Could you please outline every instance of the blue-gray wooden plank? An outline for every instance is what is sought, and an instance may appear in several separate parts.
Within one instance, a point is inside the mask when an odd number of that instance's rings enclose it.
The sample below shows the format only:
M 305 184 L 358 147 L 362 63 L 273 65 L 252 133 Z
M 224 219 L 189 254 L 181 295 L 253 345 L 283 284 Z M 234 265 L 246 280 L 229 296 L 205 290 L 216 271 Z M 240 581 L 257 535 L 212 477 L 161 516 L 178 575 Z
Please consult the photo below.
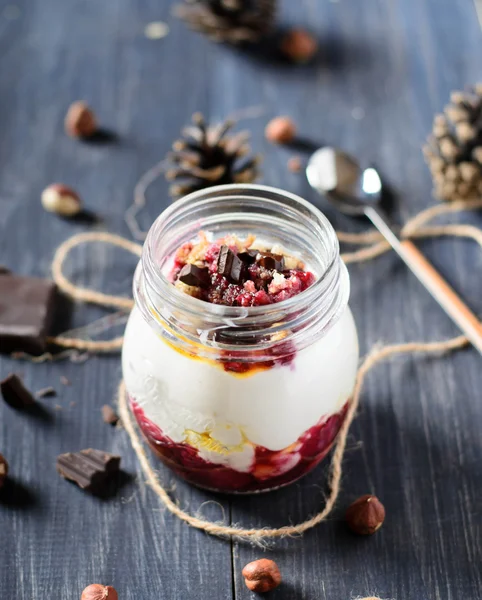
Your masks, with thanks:
M 47 275 L 54 248 L 69 235 L 86 227 L 58 220 L 41 209 L 38 196 L 44 185 L 59 179 L 78 188 L 88 207 L 101 213 L 106 229 L 128 235 L 123 216 L 138 176 L 163 156 L 193 111 L 200 110 L 214 120 L 250 106 L 260 107 L 261 117 L 244 122 L 253 132 L 253 148 L 266 154 L 263 182 L 301 193 L 321 206 L 301 177 L 289 173 L 284 166 L 292 151 L 270 147 L 263 138 L 264 122 L 274 114 L 292 114 L 304 136 L 341 146 L 378 166 L 399 194 L 397 215 L 403 220 L 431 203 L 429 175 L 419 152 L 434 113 L 444 106 L 450 91 L 482 79 L 482 39 L 473 3 L 457 0 L 306 0 L 281 2 L 281 22 L 310 26 L 321 38 L 320 60 L 313 66 L 291 68 L 214 44 L 187 30 L 169 15 L 172 2 L 21 0 L 18 13 L 4 1 L 0 9 L 0 259 L 22 274 Z M 302 539 L 282 541 L 267 553 L 280 563 L 286 583 L 273 596 L 332 599 L 377 593 L 383 598 L 452 599 L 480 597 L 482 452 L 479 431 L 481 421 L 479 356 L 469 349 L 441 360 L 404 358 L 376 368 L 367 381 L 359 417 L 351 435 L 339 508 L 330 520 Z M 122 599 L 143 600 L 154 597 L 248 597 L 239 571 L 246 562 L 263 554 L 260 550 L 215 540 L 187 528 L 164 511 L 144 483 L 124 433 L 109 429 L 100 419 L 99 408 L 113 397 L 121 371 L 117 357 L 94 357 L 82 366 L 69 363 L 33 365 L 0 358 L 0 375 L 21 370 L 32 389 L 54 384 L 60 398 L 43 401 L 51 407 L 52 422 L 33 422 L 0 405 L 0 451 L 8 457 L 22 504 L 1 503 L 0 598 L 38 599 L 52 595 L 76 599 L 84 585 L 97 580 L 115 584 Z M 395 257 L 387 255 L 370 264 L 352 266 L 352 303 L 364 353 L 376 342 L 441 339 L 457 331 Z M 194 509 L 214 497 L 234 522 L 261 526 L 299 520 L 314 512 L 322 501 L 324 466 L 292 488 L 261 497 L 225 499 L 198 492 L 162 471 L 165 479 L 177 483 L 176 494 Z M 90 498 L 56 476 L 53 462 L 57 453 L 91 445 L 121 453 L 127 471 L 135 476 L 118 497 L 105 502 Z M 482 311 L 478 273 L 482 265 L 481 253 L 472 242 L 457 240 L 423 242 L 427 254 L 477 311 Z M 130 257 L 102 247 L 78 249 L 69 267 L 77 282 L 115 293 L 128 293 L 134 262 Z M 94 105 L 104 125 L 119 133 L 120 143 L 112 146 L 81 145 L 62 133 L 62 118 L 70 101 L 83 97 Z M 344 505 L 367 491 L 378 493 L 387 506 L 387 524 L 372 540 L 356 539 L 347 533 L 341 520 Z M 142 223 L 147 226 L 168 202 L 166 182 L 158 181 L 151 190 Z M 143 26 L 156 19 L 169 22 L 171 33 L 161 41 L 146 40 Z M 84 324 L 104 313 L 91 307 L 75 306 L 74 324 Z M 363 226 L 326 211 L 336 226 L 358 230 Z M 203 513 L 215 519 L 223 517 L 218 506 L 208 503 Z M 481 226 L 480 214 L 467 214 L 457 219 Z M 74 382 L 66 388 L 57 381 L 62 373 Z

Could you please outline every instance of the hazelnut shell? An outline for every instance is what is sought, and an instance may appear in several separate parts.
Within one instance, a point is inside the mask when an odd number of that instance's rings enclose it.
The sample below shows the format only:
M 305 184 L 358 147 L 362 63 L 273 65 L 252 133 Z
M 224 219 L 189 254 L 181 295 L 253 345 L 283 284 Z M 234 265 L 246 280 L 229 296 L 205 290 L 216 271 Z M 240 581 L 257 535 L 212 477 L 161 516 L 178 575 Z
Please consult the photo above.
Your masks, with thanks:
M 294 138 L 296 134 L 296 127 L 293 121 L 288 116 L 280 116 L 271 120 L 267 125 L 265 129 L 265 136 L 271 143 L 283 144 L 291 142 Z
M 118 595 L 115 589 L 111 586 L 106 586 L 99 584 L 93 584 L 85 588 L 81 596 L 81 600 L 118 600 Z
M 281 39 L 280 49 L 282 54 L 294 62 L 298 62 L 302 63 L 310 61 L 314 56 L 318 49 L 318 44 L 315 38 L 308 32 L 302 29 L 292 29 Z
M 4 484 L 8 474 L 8 464 L 6 460 L 2 454 L 0 454 L 0 488 L 2 488 Z
M 383 505 L 377 497 L 369 494 L 359 498 L 349 506 L 346 512 L 346 521 L 350 529 L 355 533 L 361 535 L 371 535 L 377 531 L 383 524 L 385 517 L 385 509 Z
M 95 134 L 98 128 L 97 124 L 97 120 L 94 113 L 86 103 L 82 101 L 75 101 L 69 108 L 64 121 L 66 133 L 72 137 L 83 138 L 88 138 Z
M 66 185 L 59 183 L 49 185 L 42 193 L 41 198 L 42 205 L 45 210 L 67 217 L 71 217 L 77 215 L 81 210 L 81 200 L 75 191 Z
M 259 593 L 267 592 L 276 588 L 281 582 L 281 574 L 277 565 L 275 562 L 269 559 L 260 559 L 247 564 L 241 572 L 245 579 L 245 583 L 249 590 Z

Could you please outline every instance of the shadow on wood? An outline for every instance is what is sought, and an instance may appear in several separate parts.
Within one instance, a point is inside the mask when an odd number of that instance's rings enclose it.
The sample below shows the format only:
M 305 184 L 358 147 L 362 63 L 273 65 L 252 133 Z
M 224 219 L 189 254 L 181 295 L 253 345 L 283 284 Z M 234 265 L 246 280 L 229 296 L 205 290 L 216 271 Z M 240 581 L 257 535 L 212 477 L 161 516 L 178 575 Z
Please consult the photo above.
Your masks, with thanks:
M 26 510 L 32 508 L 38 503 L 38 499 L 31 490 L 18 480 L 10 476 L 6 480 L 0 494 L 0 505 L 8 507 L 15 510 Z

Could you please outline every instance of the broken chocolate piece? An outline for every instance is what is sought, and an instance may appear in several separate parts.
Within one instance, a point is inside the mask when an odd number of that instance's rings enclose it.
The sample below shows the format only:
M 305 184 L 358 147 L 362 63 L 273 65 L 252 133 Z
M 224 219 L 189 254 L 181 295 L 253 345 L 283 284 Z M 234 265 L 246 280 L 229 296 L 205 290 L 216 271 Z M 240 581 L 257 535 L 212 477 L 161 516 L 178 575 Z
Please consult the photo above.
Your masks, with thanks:
M 268 270 L 275 270 L 280 272 L 284 270 L 284 256 L 279 254 L 275 254 L 268 252 L 260 252 L 257 260 L 258 264 Z
M 2 488 L 5 482 L 6 478 L 8 474 L 8 464 L 6 460 L 3 455 L 0 454 L 0 488 Z
M 32 394 L 27 390 L 18 376 L 14 374 L 9 374 L 4 380 L 0 382 L 0 390 L 5 402 L 14 408 L 21 409 L 31 406 L 36 403 Z
M 113 425 L 116 425 L 119 420 L 119 417 L 112 407 L 109 405 L 104 405 L 101 410 L 102 410 L 102 416 L 105 423 Z
M 44 353 L 46 349 L 46 337 L 52 320 L 56 290 L 55 284 L 50 280 L 27 277 L 21 277 L 7 274 L 0 277 L 0 353 L 10 353 L 18 351 L 36 355 Z
M 76 453 L 70 453 L 62 454 L 57 457 L 57 470 L 62 477 L 76 483 L 79 487 L 88 491 L 98 491 L 100 488 L 112 474 L 119 471 L 121 457 L 95 449 L 87 449 Z
M 259 252 L 258 250 L 254 249 L 249 249 L 245 251 L 238 254 L 238 258 L 242 260 L 245 265 L 249 265 L 254 263 Z
M 36 392 L 35 395 L 37 398 L 54 397 L 57 395 L 56 391 L 53 387 L 49 386 L 41 389 Z
M 206 267 L 201 268 L 193 264 L 186 264 L 181 270 L 177 279 L 188 286 L 203 287 L 208 286 L 211 282 L 209 273 L 209 269 Z
M 219 274 L 227 278 L 232 283 L 238 284 L 241 280 L 244 264 L 242 260 L 226 245 L 222 245 L 218 256 L 217 265 L 217 269 Z

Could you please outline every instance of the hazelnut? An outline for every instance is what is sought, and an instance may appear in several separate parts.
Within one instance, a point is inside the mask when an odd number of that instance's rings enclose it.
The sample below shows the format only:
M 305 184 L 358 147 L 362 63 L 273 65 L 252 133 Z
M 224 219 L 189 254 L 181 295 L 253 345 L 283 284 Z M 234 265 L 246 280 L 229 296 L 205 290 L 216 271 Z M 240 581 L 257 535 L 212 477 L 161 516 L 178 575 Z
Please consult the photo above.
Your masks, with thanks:
M 280 45 L 280 50 L 286 57 L 295 62 L 309 62 L 317 52 L 318 46 L 316 39 L 308 32 L 302 29 L 291 29 L 282 39 Z
M 8 464 L 6 460 L 3 455 L 0 454 L 0 488 L 2 488 L 5 482 L 6 478 L 8 474 Z
M 297 173 L 301 172 L 302 168 L 302 162 L 300 158 L 296 156 L 292 156 L 288 161 L 287 166 L 289 171 L 293 173 Z
M 353 532 L 362 535 L 370 535 L 376 532 L 383 524 L 385 517 L 385 509 L 383 505 L 377 497 L 372 495 L 367 494 L 359 498 L 353 503 L 349 507 L 346 512 L 345 518 L 348 525 Z
M 260 593 L 267 592 L 276 588 L 281 582 L 281 575 L 278 567 L 276 563 L 269 559 L 260 559 L 247 564 L 241 572 L 245 579 L 245 583 L 249 590 Z
M 81 210 L 81 200 L 74 190 L 63 184 L 56 183 L 50 185 L 42 191 L 41 198 L 42 206 L 49 212 L 53 212 L 62 216 L 70 217 L 78 214 Z
M 85 588 L 81 596 L 81 600 L 118 600 L 118 595 L 116 591 L 113 587 L 109 586 L 105 586 L 100 584 L 93 584 Z
M 70 106 L 66 115 L 64 125 L 67 134 L 73 137 L 91 137 L 97 130 L 97 120 L 94 113 L 86 103 L 82 101 L 76 101 Z
M 288 116 L 281 116 L 273 119 L 268 123 L 265 129 L 265 136 L 271 143 L 283 144 L 291 142 L 294 138 L 296 134 L 296 127 L 293 121 Z

